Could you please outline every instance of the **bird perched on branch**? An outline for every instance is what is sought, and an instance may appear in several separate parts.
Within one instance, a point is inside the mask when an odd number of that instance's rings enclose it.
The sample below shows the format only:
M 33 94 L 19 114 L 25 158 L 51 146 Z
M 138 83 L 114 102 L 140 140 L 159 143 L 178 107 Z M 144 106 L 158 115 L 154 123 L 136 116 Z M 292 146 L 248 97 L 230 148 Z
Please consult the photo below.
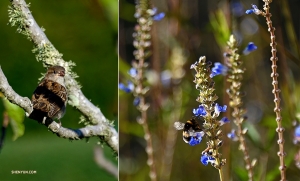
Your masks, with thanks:
M 48 125 L 55 119 L 60 120 L 63 116 L 65 112 L 68 94 L 67 96 L 67 90 L 66 90 L 64 77 L 65 75 L 65 69 L 60 66 L 53 66 L 48 68 L 46 75 L 35 90 L 32 96 L 33 112 L 28 117 L 44 124 Z

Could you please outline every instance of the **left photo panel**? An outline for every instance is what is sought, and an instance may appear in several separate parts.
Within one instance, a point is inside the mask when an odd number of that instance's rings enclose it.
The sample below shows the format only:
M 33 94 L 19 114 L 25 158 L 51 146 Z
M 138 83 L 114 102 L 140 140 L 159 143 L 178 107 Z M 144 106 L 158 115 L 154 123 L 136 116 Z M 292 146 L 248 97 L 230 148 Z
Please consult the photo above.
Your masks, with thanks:
M 119 146 L 118 125 L 118 58 L 117 54 L 118 38 L 118 1 L 91 0 L 87 1 L 40 1 L 9 0 L 0 2 L 0 35 L 1 39 L 0 50 L 0 127 L 0 180 L 54 180 L 58 181 L 69 180 L 95 180 L 118 181 L 118 150 Z

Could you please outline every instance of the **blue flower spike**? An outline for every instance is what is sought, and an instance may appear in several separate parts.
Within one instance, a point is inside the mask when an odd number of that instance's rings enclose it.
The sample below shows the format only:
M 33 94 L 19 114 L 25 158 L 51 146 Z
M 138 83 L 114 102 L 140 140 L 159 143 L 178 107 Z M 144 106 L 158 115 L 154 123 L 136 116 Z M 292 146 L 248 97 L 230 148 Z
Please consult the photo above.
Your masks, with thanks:
M 207 166 L 210 161 L 211 164 L 215 163 L 215 158 L 211 157 L 213 156 L 208 156 L 207 152 L 206 154 L 205 152 L 201 157 L 201 163 L 206 166 Z
M 218 115 L 222 112 L 226 112 L 227 106 L 228 105 L 220 106 L 219 105 L 217 102 L 215 105 L 215 114 Z
M 244 13 L 249 14 L 254 14 L 259 15 L 261 12 L 256 5 L 252 4 L 252 8 L 254 9 L 245 10 L 247 11 Z
M 236 135 L 235 130 L 232 130 L 231 132 L 227 134 L 227 137 L 231 139 L 233 141 L 237 141 L 238 139 Z
M 195 133 L 196 135 L 192 137 L 191 138 L 191 139 L 188 144 L 191 146 L 194 146 L 198 144 L 202 141 L 202 137 L 204 136 L 204 132 L 202 130 L 201 132 L 197 132 Z
M 195 109 L 193 109 L 193 114 L 198 117 L 199 116 L 205 116 L 206 115 L 206 111 L 203 105 L 199 105 L 199 107 Z
M 249 43 L 245 49 L 243 50 L 243 54 L 246 55 L 247 55 L 256 50 L 257 48 L 257 47 L 253 42 L 249 42 Z
M 127 86 L 122 83 L 119 83 L 119 89 L 125 91 L 123 92 L 129 93 L 133 92 L 134 88 L 134 84 L 132 82 L 128 81 L 128 85 Z
M 219 121 L 220 125 L 221 126 L 225 124 L 230 122 L 230 120 L 226 117 L 224 117 Z
M 217 75 L 223 74 L 221 75 L 226 75 L 227 73 L 228 68 L 224 65 L 219 62 L 215 62 L 217 63 L 214 63 L 214 67 L 212 69 L 210 76 L 211 78 Z
M 296 144 L 300 143 L 300 125 L 296 127 L 294 133 L 294 141 L 293 139 L 294 144 Z

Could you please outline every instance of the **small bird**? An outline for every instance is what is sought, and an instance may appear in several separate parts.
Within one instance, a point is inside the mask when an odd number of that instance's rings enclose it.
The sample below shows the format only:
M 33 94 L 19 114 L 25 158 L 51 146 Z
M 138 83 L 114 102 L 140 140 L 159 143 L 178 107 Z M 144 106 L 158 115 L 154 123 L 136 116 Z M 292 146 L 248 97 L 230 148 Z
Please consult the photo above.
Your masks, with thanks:
M 32 96 L 33 112 L 28 117 L 44 124 L 48 125 L 55 119 L 61 119 L 65 113 L 67 98 L 68 97 L 64 79 L 65 73 L 65 69 L 60 66 L 52 66 L 48 68 L 46 75 L 35 90 Z M 61 126 L 61 121 L 60 124 Z

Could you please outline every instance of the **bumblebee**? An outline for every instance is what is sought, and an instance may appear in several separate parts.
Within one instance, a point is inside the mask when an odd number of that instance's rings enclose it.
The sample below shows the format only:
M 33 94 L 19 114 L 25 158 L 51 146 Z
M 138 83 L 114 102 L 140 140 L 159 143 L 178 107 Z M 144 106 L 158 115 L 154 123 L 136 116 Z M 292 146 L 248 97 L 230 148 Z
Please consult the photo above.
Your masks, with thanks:
M 180 122 L 176 122 L 174 123 L 174 127 L 178 130 L 183 130 L 183 140 L 187 143 L 189 143 L 193 136 L 196 140 L 197 138 L 197 134 L 199 134 L 200 133 L 203 137 L 204 133 L 199 124 L 196 120 L 192 118 L 184 123 Z

